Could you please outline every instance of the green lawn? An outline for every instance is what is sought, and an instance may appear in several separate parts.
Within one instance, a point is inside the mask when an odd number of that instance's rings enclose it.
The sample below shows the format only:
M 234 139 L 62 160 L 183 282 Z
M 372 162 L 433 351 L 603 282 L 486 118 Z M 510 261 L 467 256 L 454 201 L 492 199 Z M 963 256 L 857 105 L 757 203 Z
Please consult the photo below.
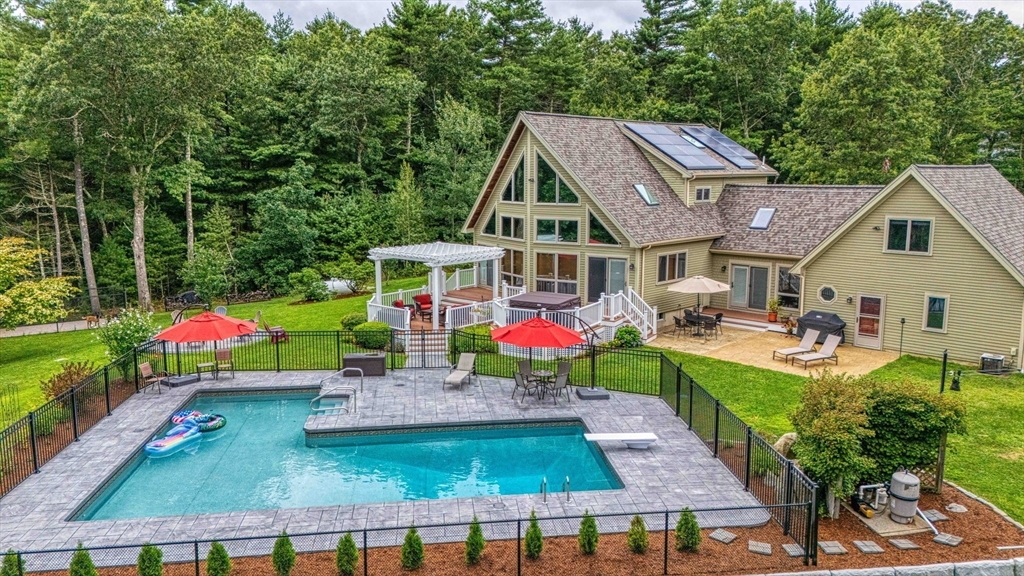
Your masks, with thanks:
M 20 411 L 23 415 L 44 401 L 38 383 L 58 371 L 61 363 L 69 361 L 92 361 L 101 366 L 106 363 L 106 348 L 97 339 L 94 330 L 4 338 L 0 338 L 0 386 L 13 382 L 17 386 Z M 229 314 L 235 317 L 252 318 L 258 309 L 263 311 L 262 317 L 271 325 L 280 325 L 289 330 L 340 330 L 340 317 L 353 312 L 365 313 L 369 294 L 312 304 L 293 304 L 295 297 L 279 298 L 265 302 L 228 306 Z M 425 282 L 425 278 L 408 278 L 385 283 L 385 292 L 422 286 Z M 171 323 L 170 313 L 158 313 L 153 316 L 161 327 L 167 327 Z

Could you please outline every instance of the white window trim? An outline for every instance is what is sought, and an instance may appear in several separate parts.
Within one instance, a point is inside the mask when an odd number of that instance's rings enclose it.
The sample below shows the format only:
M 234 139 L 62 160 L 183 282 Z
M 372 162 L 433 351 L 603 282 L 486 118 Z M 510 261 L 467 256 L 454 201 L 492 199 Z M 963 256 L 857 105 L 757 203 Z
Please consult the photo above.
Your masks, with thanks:
M 948 332 L 948 321 L 950 310 L 950 298 L 948 294 L 925 293 L 923 305 L 922 330 L 927 332 L 944 334 Z M 945 300 L 945 306 L 943 316 L 943 325 L 941 329 L 933 328 L 927 326 L 928 314 L 928 303 L 930 298 L 941 298 Z
M 533 205 L 544 206 L 577 206 L 581 205 L 580 195 L 573 186 L 569 186 L 570 190 L 576 197 L 576 202 L 563 202 L 560 200 L 561 184 L 566 181 L 555 168 L 554 164 L 537 151 L 536 154 L 538 158 L 543 158 L 555 174 L 556 180 L 556 185 L 555 190 L 556 198 L 556 202 L 540 202 L 538 198 L 539 190 L 539 162 L 537 162 L 535 172 L 538 176 L 533 179 L 534 186 L 533 187 L 535 200 Z
M 702 203 L 707 202 L 711 202 L 711 198 L 713 191 L 712 187 L 708 186 L 701 186 L 699 187 L 695 187 L 695 202 L 700 202 Z M 707 190 L 709 196 L 705 199 L 700 199 L 699 194 L 699 190 Z
M 500 237 L 500 218 L 495 207 L 491 211 L 490 215 L 495 217 L 495 234 L 487 234 L 484 230 L 486 229 L 487 223 L 490 219 L 490 217 L 486 218 L 483 225 L 481 229 L 480 235 L 490 237 Z
M 504 190 L 508 187 L 509 180 L 513 179 L 516 169 L 521 161 L 523 165 L 523 175 L 524 179 L 528 180 L 527 175 L 527 166 L 525 162 L 525 150 L 519 157 L 516 162 L 512 163 L 512 168 L 504 185 L 500 187 L 498 198 L 499 202 L 510 205 L 525 205 L 528 191 L 524 181 L 523 188 L 523 199 L 520 201 L 508 200 L 504 200 Z
M 506 215 L 499 215 L 498 218 L 497 227 L 498 237 L 505 240 L 525 243 L 529 232 L 526 229 L 526 219 L 524 216 Z M 517 238 L 513 236 L 506 236 L 502 234 L 504 228 L 501 219 L 505 217 L 515 219 L 519 219 L 523 221 L 523 238 Z M 513 223 L 513 230 L 514 228 L 514 221 Z
M 675 250 L 656 253 L 654 266 L 655 278 L 656 280 L 655 285 L 665 285 L 675 283 L 688 277 L 688 270 L 689 264 L 688 249 L 682 250 Z M 679 255 L 680 254 L 685 255 L 686 257 L 684 268 L 684 276 L 662 281 L 657 280 L 658 274 L 660 267 L 660 258 L 663 256 Z
M 821 285 L 816 291 L 816 295 L 819 301 L 825 304 L 831 304 L 835 303 L 838 299 L 838 292 L 833 285 Z M 834 297 L 830 300 L 825 299 L 821 295 L 822 289 L 829 288 L 833 291 Z
M 581 224 L 578 218 L 537 217 L 536 217 L 534 219 L 535 228 L 534 235 L 534 243 L 549 245 L 580 246 L 580 232 Z M 560 221 L 575 221 L 577 224 L 577 240 L 574 242 L 570 242 L 557 240 Z M 539 229 L 539 220 L 554 220 L 556 224 L 556 240 L 552 241 L 548 240 L 540 240 L 537 236 Z
M 557 282 L 572 282 L 576 284 L 576 295 L 579 295 L 580 282 L 580 263 L 582 259 L 580 253 L 571 251 L 553 252 L 544 250 L 534 252 L 534 279 L 534 287 L 537 288 L 537 281 L 544 281 L 555 282 L 556 294 L 557 292 Z M 558 258 L 560 255 L 569 256 L 575 256 L 577 260 L 576 267 L 577 280 L 565 280 L 558 278 Z M 538 267 L 536 258 L 540 255 L 549 255 L 554 257 L 554 264 L 556 275 L 555 279 L 543 278 L 537 275 L 537 271 Z
M 930 217 L 887 216 L 885 218 L 885 224 L 883 230 L 883 253 L 916 256 L 930 256 L 932 255 L 935 226 L 934 218 Z M 926 221 L 930 223 L 929 229 L 928 248 L 927 252 L 909 251 L 910 233 L 913 221 Z M 905 220 L 908 222 L 907 239 L 907 250 L 892 250 L 888 248 L 889 243 L 888 239 L 890 220 Z
M 587 238 L 585 244 L 588 246 L 606 246 L 616 248 L 623 248 L 622 241 L 618 239 L 617 235 L 613 233 L 608 225 L 597 215 L 588 209 L 587 212 L 587 221 L 588 223 L 586 233 Z M 616 244 L 590 244 L 590 220 L 592 217 L 602 224 L 606 230 L 618 243 Z M 581 237 L 581 243 L 582 241 L 582 235 Z
M 779 291 L 780 284 L 778 278 L 783 268 L 791 270 L 793 266 L 784 266 L 778 263 L 775 267 L 776 280 L 775 291 L 775 296 L 778 300 L 780 295 L 792 297 L 796 297 L 799 303 L 803 302 L 802 296 L 803 286 L 803 278 L 797 275 L 800 279 L 801 283 L 801 290 L 797 293 L 783 293 Z M 795 308 L 793 308 L 782 306 L 780 301 L 780 309 L 796 311 L 799 311 L 799 305 Z

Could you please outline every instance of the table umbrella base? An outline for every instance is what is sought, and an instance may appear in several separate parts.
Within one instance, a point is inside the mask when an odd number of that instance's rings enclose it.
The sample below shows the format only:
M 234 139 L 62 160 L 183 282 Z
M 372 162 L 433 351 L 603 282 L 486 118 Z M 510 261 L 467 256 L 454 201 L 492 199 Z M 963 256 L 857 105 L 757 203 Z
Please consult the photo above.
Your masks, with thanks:
M 587 388 L 579 387 L 575 389 L 576 394 L 580 400 L 610 400 L 610 393 L 602 387 Z

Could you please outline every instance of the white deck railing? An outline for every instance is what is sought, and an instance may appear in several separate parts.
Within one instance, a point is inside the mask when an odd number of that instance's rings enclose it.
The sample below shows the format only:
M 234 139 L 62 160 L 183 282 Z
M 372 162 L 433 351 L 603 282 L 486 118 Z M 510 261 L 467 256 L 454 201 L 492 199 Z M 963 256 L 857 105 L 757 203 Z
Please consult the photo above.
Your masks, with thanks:
M 403 307 L 399 308 L 389 305 L 383 305 L 372 302 L 367 303 L 367 320 L 383 322 L 389 325 L 392 329 L 403 330 L 409 330 L 411 327 L 411 309 Z
M 396 300 L 402 300 L 404 304 L 412 304 L 414 296 L 428 293 L 427 285 L 422 287 L 410 289 L 403 289 L 396 292 L 385 293 L 381 294 L 380 301 L 376 302 L 377 296 L 375 295 L 371 298 L 370 302 L 386 306 L 392 306 Z
M 631 286 L 627 286 L 625 294 L 628 301 L 644 318 L 644 326 L 642 329 L 642 333 L 646 339 L 649 331 L 652 338 L 656 335 L 657 327 L 657 311 L 656 307 L 651 307 L 633 290 Z
M 464 288 L 476 286 L 475 268 L 458 269 L 446 278 L 445 285 L 446 291 L 458 290 Z
M 526 292 L 525 287 L 520 287 L 508 285 L 506 282 L 502 282 L 502 298 L 510 298 L 521 295 Z

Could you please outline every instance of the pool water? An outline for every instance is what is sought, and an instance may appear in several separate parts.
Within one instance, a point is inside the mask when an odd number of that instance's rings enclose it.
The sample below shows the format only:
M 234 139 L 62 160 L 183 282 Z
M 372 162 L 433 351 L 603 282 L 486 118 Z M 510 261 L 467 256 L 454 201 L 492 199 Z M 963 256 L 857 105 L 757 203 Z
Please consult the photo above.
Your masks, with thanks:
M 226 416 L 227 425 L 218 432 L 203 435 L 201 443 L 165 458 L 152 459 L 142 455 L 130 464 L 79 513 L 76 520 L 96 520 L 367 503 L 489 495 L 537 493 L 545 476 L 551 492 L 557 492 L 568 475 L 573 491 L 620 488 L 620 484 L 597 448 L 583 438 L 582 426 L 525 427 L 480 429 L 450 428 L 439 431 L 411 432 L 316 439 L 316 447 L 308 447 L 303 429 L 313 395 L 250 395 L 197 398 L 188 408 Z

